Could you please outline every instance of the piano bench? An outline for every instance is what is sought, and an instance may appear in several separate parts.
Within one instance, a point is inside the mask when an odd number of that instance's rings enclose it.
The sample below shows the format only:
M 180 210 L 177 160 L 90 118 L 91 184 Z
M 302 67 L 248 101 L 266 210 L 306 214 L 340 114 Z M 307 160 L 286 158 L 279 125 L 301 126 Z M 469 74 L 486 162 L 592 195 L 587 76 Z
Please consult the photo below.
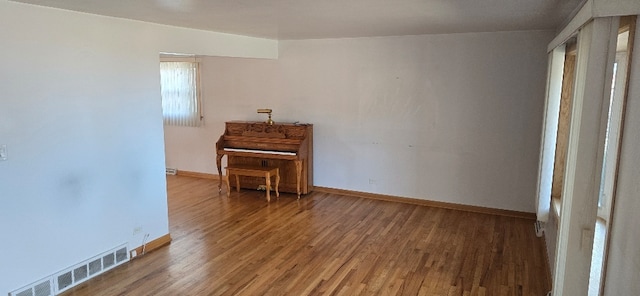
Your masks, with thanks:
M 271 177 L 275 177 L 275 187 L 276 197 L 279 197 L 279 193 L 278 188 L 280 180 L 279 169 L 278 167 L 265 167 L 255 166 L 235 165 L 226 167 L 226 176 L 224 177 L 227 187 L 227 194 L 228 196 L 230 193 L 229 175 L 235 175 L 237 192 L 240 192 L 240 187 L 239 176 L 243 176 L 264 177 L 266 185 L 266 198 L 268 202 L 270 201 L 271 181 Z

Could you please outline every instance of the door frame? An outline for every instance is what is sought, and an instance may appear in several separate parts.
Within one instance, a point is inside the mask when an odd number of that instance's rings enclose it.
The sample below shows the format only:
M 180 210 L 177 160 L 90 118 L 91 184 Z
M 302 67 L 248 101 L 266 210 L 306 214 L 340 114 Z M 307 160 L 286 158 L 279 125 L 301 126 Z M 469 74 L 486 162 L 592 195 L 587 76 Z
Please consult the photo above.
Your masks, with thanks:
M 604 151 L 608 105 L 603 103 L 610 100 L 611 80 L 606 78 L 612 76 L 619 17 L 605 17 L 594 19 L 579 29 L 575 79 L 568 148 L 565 171 L 565 180 L 562 192 L 561 211 L 554 268 L 555 269 L 553 295 L 587 295 L 593 243 Z

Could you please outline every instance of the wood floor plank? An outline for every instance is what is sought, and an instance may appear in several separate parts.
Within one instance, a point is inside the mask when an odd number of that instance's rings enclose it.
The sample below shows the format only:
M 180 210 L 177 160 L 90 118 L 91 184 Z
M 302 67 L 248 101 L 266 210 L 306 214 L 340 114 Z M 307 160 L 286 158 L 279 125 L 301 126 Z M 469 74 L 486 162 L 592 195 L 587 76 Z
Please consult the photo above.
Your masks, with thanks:
M 170 245 L 149 253 L 66 292 L 67 296 L 98 295 L 543 295 L 549 291 L 543 241 L 536 237 L 532 220 L 498 216 L 317 192 L 313 192 L 299 200 L 292 194 L 282 194 L 280 198 L 269 203 L 264 200 L 264 192 L 246 191 L 219 194 L 216 181 L 180 176 L 167 176 L 170 230 L 173 240 Z

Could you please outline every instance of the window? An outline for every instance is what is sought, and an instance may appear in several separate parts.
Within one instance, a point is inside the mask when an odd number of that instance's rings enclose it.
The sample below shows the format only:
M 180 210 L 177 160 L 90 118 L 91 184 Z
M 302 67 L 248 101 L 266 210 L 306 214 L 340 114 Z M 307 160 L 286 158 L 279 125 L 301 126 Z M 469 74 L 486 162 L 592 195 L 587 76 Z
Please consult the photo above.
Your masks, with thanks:
M 192 58 L 166 61 L 168 60 L 161 60 L 160 67 L 162 107 L 164 120 L 164 125 L 187 126 L 199 126 L 202 119 L 200 98 L 199 91 L 199 64 L 195 59 Z

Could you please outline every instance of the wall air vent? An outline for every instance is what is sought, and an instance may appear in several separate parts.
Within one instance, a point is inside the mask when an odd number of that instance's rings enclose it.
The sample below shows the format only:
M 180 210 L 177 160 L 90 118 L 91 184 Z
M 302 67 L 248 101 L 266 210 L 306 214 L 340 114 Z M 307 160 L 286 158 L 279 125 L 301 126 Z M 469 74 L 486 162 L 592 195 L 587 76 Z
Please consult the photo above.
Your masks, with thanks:
M 50 277 L 47 278 L 42 279 L 31 284 L 27 286 L 21 288 L 9 293 L 9 296 L 54 296 L 52 281 Z
M 130 260 L 127 244 L 124 244 L 113 249 L 98 255 L 45 278 L 16 290 L 9 293 L 9 296 L 50 296 L 57 295 L 75 286 Z
M 120 246 L 73 266 L 58 273 L 53 276 L 54 282 L 54 290 L 56 295 L 61 293 L 89 279 L 107 271 L 121 264 L 129 261 L 129 253 L 127 249 L 127 245 L 124 244 Z

